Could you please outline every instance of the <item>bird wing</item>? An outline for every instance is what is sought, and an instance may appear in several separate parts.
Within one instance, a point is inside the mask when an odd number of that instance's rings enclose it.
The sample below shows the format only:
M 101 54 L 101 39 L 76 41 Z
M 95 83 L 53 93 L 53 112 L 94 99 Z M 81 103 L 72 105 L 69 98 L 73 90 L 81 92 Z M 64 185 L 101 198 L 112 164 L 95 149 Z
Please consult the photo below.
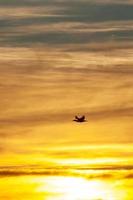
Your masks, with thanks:
M 85 116 L 83 116 L 79 119 L 82 120 L 86 119 L 85 118 Z
M 75 119 L 80 120 L 85 120 L 85 116 L 84 115 L 80 117 L 76 116 L 75 115 Z
M 79 120 L 78 116 L 75 116 L 75 119 Z

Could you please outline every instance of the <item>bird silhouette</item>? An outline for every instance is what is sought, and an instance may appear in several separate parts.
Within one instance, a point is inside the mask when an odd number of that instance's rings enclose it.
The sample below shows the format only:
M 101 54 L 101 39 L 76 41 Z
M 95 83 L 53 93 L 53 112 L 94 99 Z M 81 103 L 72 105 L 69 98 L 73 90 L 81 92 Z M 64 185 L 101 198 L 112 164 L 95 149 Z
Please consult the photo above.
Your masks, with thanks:
M 84 115 L 79 117 L 77 116 L 74 117 L 76 118 L 72 121 L 83 123 L 81 122 L 86 122 L 85 116 Z

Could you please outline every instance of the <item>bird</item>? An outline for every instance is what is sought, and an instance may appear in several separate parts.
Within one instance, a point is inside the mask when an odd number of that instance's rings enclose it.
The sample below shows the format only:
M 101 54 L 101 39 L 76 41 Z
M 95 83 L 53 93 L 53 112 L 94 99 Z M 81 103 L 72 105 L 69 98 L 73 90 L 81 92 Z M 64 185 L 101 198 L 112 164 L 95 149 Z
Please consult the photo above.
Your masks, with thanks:
M 81 122 L 86 122 L 85 116 L 84 115 L 79 117 L 77 116 L 74 117 L 76 118 L 72 121 L 83 123 Z

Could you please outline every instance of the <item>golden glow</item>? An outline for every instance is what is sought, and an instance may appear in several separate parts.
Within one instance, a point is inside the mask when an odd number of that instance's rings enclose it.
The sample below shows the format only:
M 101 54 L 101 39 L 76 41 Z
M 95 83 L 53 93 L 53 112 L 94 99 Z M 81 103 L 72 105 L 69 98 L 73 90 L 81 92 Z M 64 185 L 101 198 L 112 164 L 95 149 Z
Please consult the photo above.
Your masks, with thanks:
M 54 0 L 0 0 L 0 121 L 0 200 L 117 200 L 132 200 L 133 194 L 132 190 L 133 180 L 133 136 L 132 132 L 133 128 L 133 34 L 131 10 L 133 6 L 133 0 L 88 0 Z M 73 118 L 77 114 L 86 115 L 87 123 L 74 123 Z M 117 14 L 113 15 L 113 10 L 121 10 Z
M 34 200 L 80 200 L 131 200 L 133 195 L 132 187 L 133 183 L 133 179 L 115 178 L 117 179 L 111 178 L 107 179 L 101 178 L 88 179 L 86 174 L 86 177 L 74 176 L 19 176 L 21 177 L 14 176 L 6 178 L 0 178 L 0 199 L 4 199 L 23 200 L 23 199 Z M 95 170 L 93 173 L 95 174 Z
M 119 158 L 108 158 L 104 157 L 106 158 L 101 158 L 97 159 L 99 158 L 87 159 L 74 159 L 76 158 L 71 159 L 63 158 L 65 159 L 60 159 L 56 158 L 55 161 L 55 163 L 60 165 L 63 166 L 88 166 L 86 165 L 93 166 L 98 166 L 96 167 L 101 166 L 108 165 L 110 163 L 111 165 L 122 164 L 124 165 L 125 164 L 128 162 L 128 164 L 129 164 L 133 163 L 133 159 Z
M 49 200 L 52 200 L 52 198 L 55 200 L 74 200 L 83 199 L 85 200 L 94 199 L 111 200 L 115 198 L 113 189 L 107 184 L 106 184 L 101 181 L 88 181 L 87 179 L 72 177 L 50 177 L 48 178 L 45 179 L 46 186 L 45 184 L 38 187 L 37 190 L 39 192 L 49 191 L 49 193 L 51 192 L 53 196 L 54 197 L 49 197 L 45 199 Z

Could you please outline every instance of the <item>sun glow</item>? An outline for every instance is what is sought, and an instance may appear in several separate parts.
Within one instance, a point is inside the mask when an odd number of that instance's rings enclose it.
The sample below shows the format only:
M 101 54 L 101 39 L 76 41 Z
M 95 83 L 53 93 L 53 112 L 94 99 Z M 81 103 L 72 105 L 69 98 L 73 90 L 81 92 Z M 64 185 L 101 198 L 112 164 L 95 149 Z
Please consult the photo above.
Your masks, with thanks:
M 54 176 L 56 177 L 49 177 L 45 179 L 44 183 L 43 183 L 37 188 L 37 192 L 45 193 L 47 190 L 48 194 L 47 197 L 44 198 L 44 200 L 80 200 L 114 200 L 116 199 L 115 196 L 113 188 L 106 183 L 101 181 L 95 180 L 90 181 L 86 179 L 78 177 L 79 178 L 73 177 L 58 177 Z

